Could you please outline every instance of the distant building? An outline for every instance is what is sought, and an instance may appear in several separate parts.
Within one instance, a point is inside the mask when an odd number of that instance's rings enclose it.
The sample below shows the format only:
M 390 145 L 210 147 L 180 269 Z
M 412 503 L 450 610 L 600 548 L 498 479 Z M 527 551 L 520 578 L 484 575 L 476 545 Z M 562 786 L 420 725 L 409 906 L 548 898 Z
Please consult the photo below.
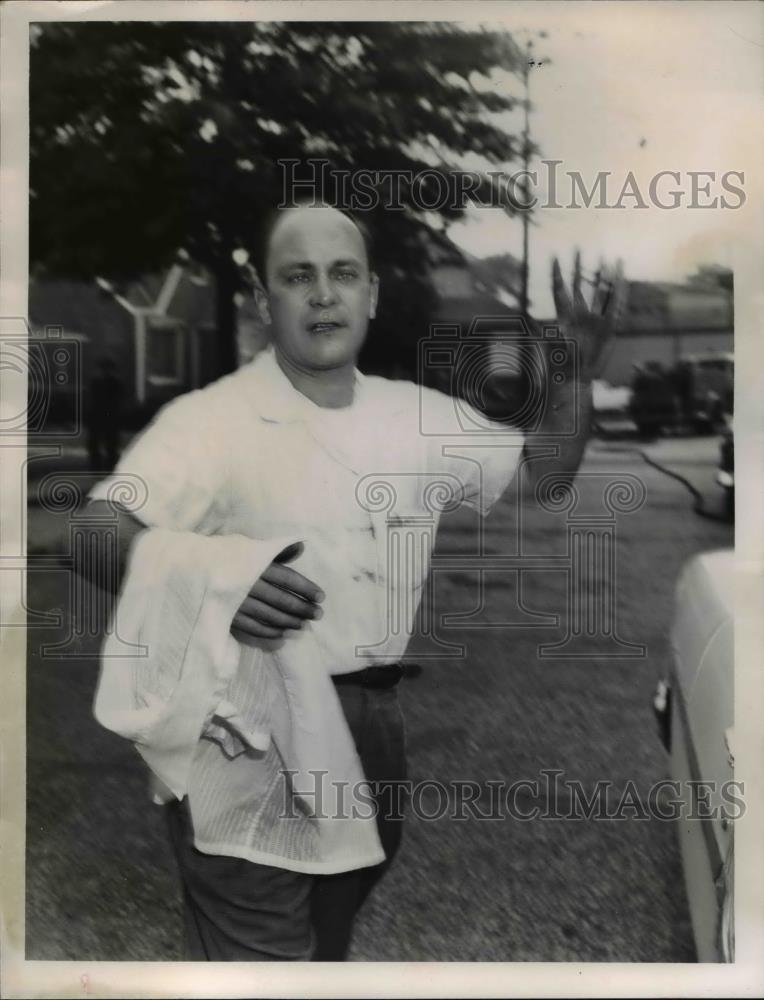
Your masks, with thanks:
M 515 289 L 519 287 L 520 263 L 510 254 L 500 255 L 479 259 L 452 244 L 452 248 L 431 253 L 432 261 L 430 277 L 438 302 L 436 322 L 457 322 L 463 324 L 466 332 L 475 321 L 492 317 L 517 317 L 517 293 Z
M 633 281 L 628 283 L 628 298 L 626 312 L 616 339 L 615 345 L 602 377 L 612 385 L 625 385 L 631 381 L 635 366 L 650 360 L 658 361 L 668 368 L 683 356 L 709 351 L 732 352 L 734 348 L 733 294 L 731 290 L 718 285 L 690 281 L 682 283 Z
M 520 282 L 520 263 L 509 254 L 479 259 L 454 247 L 453 252 L 433 261 L 430 276 L 436 296 L 436 305 L 427 346 L 420 348 L 420 381 L 464 398 L 487 412 L 493 407 L 505 417 L 524 408 L 521 373 L 527 368 L 523 347 L 526 339 L 519 315 L 517 292 Z M 500 398 L 495 396 L 495 379 L 500 380 L 504 387 Z

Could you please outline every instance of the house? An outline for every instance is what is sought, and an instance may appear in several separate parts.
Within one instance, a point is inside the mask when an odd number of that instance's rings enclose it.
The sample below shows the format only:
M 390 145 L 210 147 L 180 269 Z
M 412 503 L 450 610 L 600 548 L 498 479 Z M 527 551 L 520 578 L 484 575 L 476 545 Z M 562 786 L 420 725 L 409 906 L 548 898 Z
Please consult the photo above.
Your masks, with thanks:
M 43 370 L 49 373 L 56 411 L 69 411 L 72 407 L 64 397 L 77 392 L 82 395 L 101 359 L 110 359 L 124 384 L 128 422 L 139 426 L 168 399 L 209 382 L 218 372 L 214 285 L 208 273 L 175 263 L 161 274 L 147 275 L 121 286 L 101 278 L 80 281 L 54 278 L 34 278 L 30 281 L 28 310 L 31 339 L 45 354 Z M 245 307 L 241 311 L 240 333 L 242 357 L 250 357 L 265 335 L 257 314 Z M 75 345 L 66 364 L 79 370 L 62 371 L 62 343 Z
M 602 377 L 613 386 L 630 384 L 636 366 L 648 361 L 659 361 L 667 368 L 672 366 L 683 356 L 711 351 L 725 353 L 734 350 L 733 296 L 731 289 L 718 284 L 689 281 L 683 282 L 660 282 L 632 281 L 628 283 L 627 307 L 610 357 Z

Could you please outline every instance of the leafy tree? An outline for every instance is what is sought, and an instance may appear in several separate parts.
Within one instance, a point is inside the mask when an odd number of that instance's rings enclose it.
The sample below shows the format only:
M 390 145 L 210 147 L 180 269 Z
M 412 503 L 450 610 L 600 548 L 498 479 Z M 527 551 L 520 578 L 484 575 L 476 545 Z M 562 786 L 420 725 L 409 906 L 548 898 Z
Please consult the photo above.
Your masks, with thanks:
M 516 140 L 492 119 L 515 103 L 489 85 L 494 68 L 518 72 L 523 57 L 506 34 L 440 23 L 88 22 L 33 25 L 30 80 L 31 174 L 30 230 L 32 266 L 45 273 L 125 279 L 170 264 L 181 249 L 215 274 L 221 372 L 235 367 L 234 296 L 243 278 L 231 254 L 239 247 L 254 253 L 263 217 L 282 197 L 283 159 L 325 158 L 331 170 L 410 171 L 415 174 L 432 166 L 455 167 L 465 153 L 477 153 L 490 165 L 510 161 L 518 155 Z M 365 366 L 382 370 L 392 356 L 411 370 L 417 337 L 424 335 L 431 304 L 426 280 L 428 249 L 460 210 L 450 205 L 428 214 L 419 210 L 411 191 L 403 188 L 404 211 L 369 210 L 369 222 L 376 236 L 375 261 L 385 292 Z M 492 181 L 483 174 L 480 191 L 485 194 Z M 424 197 L 436 201 L 426 184 Z

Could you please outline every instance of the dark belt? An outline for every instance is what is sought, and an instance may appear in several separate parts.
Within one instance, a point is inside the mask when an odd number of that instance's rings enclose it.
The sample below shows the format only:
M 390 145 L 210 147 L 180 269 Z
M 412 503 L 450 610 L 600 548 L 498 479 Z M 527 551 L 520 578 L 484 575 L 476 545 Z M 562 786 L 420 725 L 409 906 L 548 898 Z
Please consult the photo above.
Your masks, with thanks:
M 332 676 L 335 685 L 353 685 L 367 688 L 382 689 L 395 687 L 404 675 L 404 667 L 399 663 L 386 665 L 375 665 L 350 673 Z

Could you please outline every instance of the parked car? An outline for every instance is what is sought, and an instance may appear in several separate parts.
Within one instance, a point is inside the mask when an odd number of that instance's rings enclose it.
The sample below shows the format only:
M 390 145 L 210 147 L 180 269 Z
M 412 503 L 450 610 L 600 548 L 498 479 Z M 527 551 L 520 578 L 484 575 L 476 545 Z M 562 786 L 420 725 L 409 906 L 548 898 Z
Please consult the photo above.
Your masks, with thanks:
M 724 421 L 726 415 L 731 415 L 733 406 L 734 372 L 733 354 L 726 352 L 706 352 L 681 357 L 673 366 L 665 367 L 658 361 L 649 361 L 636 365 L 631 387 L 630 415 L 642 435 L 653 435 L 682 428 L 690 428 L 699 432 L 711 432 Z
M 648 361 L 636 367 L 631 386 L 631 395 L 629 405 L 629 414 L 641 435 L 646 437 L 655 436 L 666 430 L 675 428 L 679 424 L 680 414 L 678 397 L 669 375 L 659 361 Z
M 686 564 L 678 582 L 672 633 L 673 659 L 667 676 L 658 686 L 654 700 L 660 731 L 670 759 L 670 773 L 681 801 L 681 817 L 677 824 L 683 871 L 698 959 L 702 962 L 730 962 L 734 960 L 734 877 L 733 822 L 735 810 L 726 808 L 728 801 L 723 788 L 734 795 L 733 698 L 734 626 L 732 603 L 735 558 L 731 549 L 697 555 Z M 714 783 L 710 809 L 700 802 L 698 782 Z
M 734 356 L 728 352 L 705 352 L 682 356 L 672 371 L 671 376 L 677 391 L 683 420 L 700 432 L 712 430 L 723 420 L 725 414 L 732 414 L 734 379 Z

